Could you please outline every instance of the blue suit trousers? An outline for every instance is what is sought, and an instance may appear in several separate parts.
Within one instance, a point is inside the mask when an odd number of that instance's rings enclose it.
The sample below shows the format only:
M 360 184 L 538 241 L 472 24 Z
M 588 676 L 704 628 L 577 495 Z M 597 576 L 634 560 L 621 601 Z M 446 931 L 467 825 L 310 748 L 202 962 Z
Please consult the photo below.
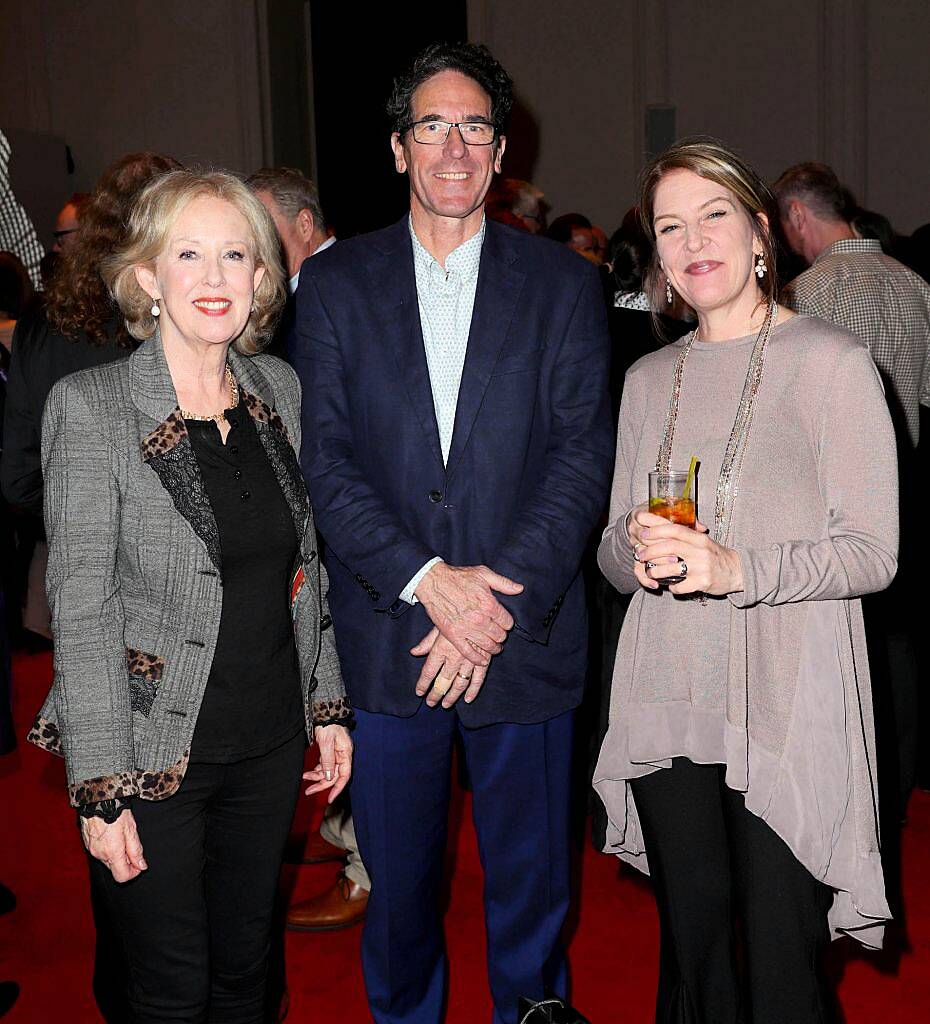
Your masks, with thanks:
M 547 987 L 564 994 L 567 970 L 559 936 L 570 900 L 569 804 L 573 712 L 566 712 L 540 724 L 497 724 L 471 729 L 462 726 L 455 712 L 423 705 L 411 718 L 357 710 L 352 798 L 357 838 L 372 884 L 362 942 L 363 967 L 370 1008 L 376 1024 L 439 1024 L 443 1011 L 447 967 L 442 925 L 441 898 L 449 806 L 452 750 L 457 732 L 461 734 L 473 792 L 473 812 L 485 882 L 484 898 L 490 987 L 494 1003 L 494 1024 L 516 1024 L 519 995 L 541 999 Z

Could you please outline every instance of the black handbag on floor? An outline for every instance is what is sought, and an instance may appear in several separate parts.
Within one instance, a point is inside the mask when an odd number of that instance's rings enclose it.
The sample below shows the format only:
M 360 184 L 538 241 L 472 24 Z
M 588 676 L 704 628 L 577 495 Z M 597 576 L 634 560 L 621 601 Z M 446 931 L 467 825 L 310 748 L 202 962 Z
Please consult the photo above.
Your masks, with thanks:
M 559 997 L 548 992 L 544 1000 L 536 1001 L 520 997 L 518 1001 L 518 1018 L 519 1024 L 592 1024 L 589 1020 Z

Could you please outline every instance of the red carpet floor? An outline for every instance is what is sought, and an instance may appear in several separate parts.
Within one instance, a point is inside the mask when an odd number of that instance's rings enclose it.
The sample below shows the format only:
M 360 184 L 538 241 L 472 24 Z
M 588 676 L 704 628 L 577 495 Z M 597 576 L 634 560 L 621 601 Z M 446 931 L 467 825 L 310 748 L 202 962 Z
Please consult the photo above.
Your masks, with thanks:
M 23 743 L 17 752 L 0 760 L 0 878 L 16 892 L 20 904 L 13 913 L 0 918 L 0 980 L 13 978 L 23 986 L 20 1000 L 3 1024 L 99 1021 L 90 992 L 92 933 L 87 896 L 86 871 L 72 814 L 65 804 L 62 762 Z M 648 882 L 587 846 L 578 858 L 578 898 L 569 941 L 575 1004 L 596 1024 L 647 1024 L 651 1021 L 656 975 L 657 923 Z M 909 922 L 909 950 L 899 957 L 862 952 L 849 939 L 833 945 L 830 958 L 848 1024 L 926 1024 L 930 1014 L 930 796 L 919 792 L 913 799 L 904 844 L 904 873 Z M 484 964 L 480 869 L 467 796 L 461 795 L 453 808 L 449 862 L 455 867 L 446 920 L 450 963 L 449 1024 L 470 1024 L 491 1019 Z M 286 935 L 286 959 L 291 998 L 290 1024 L 368 1021 L 359 961 L 359 928 L 342 933 Z M 49 672 L 48 656 L 18 657 L 15 662 L 16 713 L 21 737 L 44 694 Z M 299 898 L 326 888 L 334 873 L 332 865 L 285 869 L 282 881 Z M 304 800 L 297 812 L 294 829 L 306 831 L 322 809 Z

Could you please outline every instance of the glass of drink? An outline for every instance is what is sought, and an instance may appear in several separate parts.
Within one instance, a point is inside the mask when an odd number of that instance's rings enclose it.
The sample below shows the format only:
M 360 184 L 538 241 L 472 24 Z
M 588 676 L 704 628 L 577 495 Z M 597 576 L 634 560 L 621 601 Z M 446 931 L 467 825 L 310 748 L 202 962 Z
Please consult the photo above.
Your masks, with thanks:
M 696 479 L 695 474 L 682 470 L 671 470 L 667 472 L 655 471 L 649 472 L 649 511 L 670 521 L 694 529 L 696 521 Z M 658 580 L 660 584 L 665 585 L 681 582 L 684 576 L 673 576 Z

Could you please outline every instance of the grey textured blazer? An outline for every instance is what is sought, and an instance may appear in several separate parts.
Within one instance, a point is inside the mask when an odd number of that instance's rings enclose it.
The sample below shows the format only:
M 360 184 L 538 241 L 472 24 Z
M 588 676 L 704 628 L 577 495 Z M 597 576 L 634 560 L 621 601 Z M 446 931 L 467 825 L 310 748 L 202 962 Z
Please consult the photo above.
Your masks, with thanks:
M 73 374 L 59 382 L 51 392 L 43 416 L 42 449 L 49 558 L 47 583 L 54 638 L 54 683 L 28 738 L 39 746 L 65 756 L 72 805 L 120 796 L 162 799 L 176 791 L 185 775 L 193 733 L 213 660 L 220 622 L 223 593 L 218 529 L 180 410 L 160 341 L 156 335 L 126 360 Z M 290 592 L 308 730 L 349 713 L 325 598 L 329 583 L 317 553 L 313 518 L 297 459 L 300 443 L 300 385 L 289 365 L 271 356 L 242 357 L 230 349 L 229 362 L 302 539 Z

